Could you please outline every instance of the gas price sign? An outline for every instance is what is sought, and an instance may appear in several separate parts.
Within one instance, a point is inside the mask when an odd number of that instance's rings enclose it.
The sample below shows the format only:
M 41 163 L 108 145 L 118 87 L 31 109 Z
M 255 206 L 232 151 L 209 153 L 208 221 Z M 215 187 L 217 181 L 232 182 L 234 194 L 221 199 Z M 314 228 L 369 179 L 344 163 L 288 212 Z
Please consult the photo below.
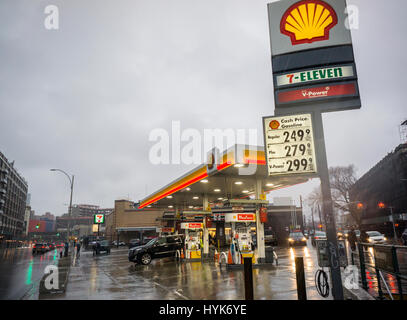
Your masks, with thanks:
M 298 115 L 290 115 L 278 117 L 263 117 L 264 124 L 265 146 L 268 172 L 268 176 L 279 175 L 297 174 L 304 173 L 315 173 L 317 172 L 311 114 L 302 114 Z

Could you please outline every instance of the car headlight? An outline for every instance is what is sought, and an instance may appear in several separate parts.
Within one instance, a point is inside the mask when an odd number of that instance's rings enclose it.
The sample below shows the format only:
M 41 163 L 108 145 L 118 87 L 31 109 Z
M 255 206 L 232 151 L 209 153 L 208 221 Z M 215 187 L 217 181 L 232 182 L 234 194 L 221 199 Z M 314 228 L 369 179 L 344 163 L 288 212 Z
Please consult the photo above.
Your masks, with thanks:
M 387 241 L 387 238 L 385 237 L 382 238 L 384 239 L 382 240 Z
M 291 242 L 294 241 L 292 238 L 287 239 Z
M 368 242 L 373 242 L 373 239 L 368 239 Z
M 304 237 L 303 236 L 302 241 L 306 241 L 306 238 Z

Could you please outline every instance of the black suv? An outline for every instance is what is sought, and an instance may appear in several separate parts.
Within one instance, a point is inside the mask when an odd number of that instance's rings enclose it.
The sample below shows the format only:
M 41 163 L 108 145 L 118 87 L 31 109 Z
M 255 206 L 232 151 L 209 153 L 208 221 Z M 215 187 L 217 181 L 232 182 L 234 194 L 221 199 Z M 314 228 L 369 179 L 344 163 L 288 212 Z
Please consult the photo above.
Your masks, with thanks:
M 100 240 L 102 241 L 96 241 L 96 242 L 93 246 L 93 255 L 98 255 L 102 252 L 107 252 L 105 253 L 110 254 L 111 249 L 110 246 L 109 241 L 105 240 Z M 99 242 L 99 246 L 97 245 Z
M 166 236 L 160 237 L 150 240 L 147 244 L 140 246 L 135 247 L 130 249 L 128 254 L 128 258 L 130 262 L 140 263 L 146 265 L 150 264 L 151 260 L 157 258 L 168 257 L 175 256 L 176 251 L 181 249 L 183 246 L 183 240 L 182 235 L 172 235 L 170 236 Z

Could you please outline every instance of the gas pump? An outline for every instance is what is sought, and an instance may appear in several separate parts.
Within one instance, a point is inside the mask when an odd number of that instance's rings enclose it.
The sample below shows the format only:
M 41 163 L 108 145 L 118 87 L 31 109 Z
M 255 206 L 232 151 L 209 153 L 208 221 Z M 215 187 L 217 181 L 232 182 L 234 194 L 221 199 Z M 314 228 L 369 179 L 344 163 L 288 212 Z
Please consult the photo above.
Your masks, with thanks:
M 202 235 L 201 235 L 203 227 L 203 223 L 189 222 L 182 222 L 180 228 L 185 230 L 185 243 L 184 247 L 185 253 L 185 259 L 201 259 L 201 241 Z
M 237 264 L 242 264 L 243 258 L 248 257 L 253 258 L 253 263 L 255 262 L 254 253 L 254 246 L 252 237 L 250 224 L 256 221 L 256 217 L 254 213 L 225 213 L 225 222 L 229 222 L 231 225 L 231 241 L 229 250 L 228 255 L 230 257 L 228 263 Z

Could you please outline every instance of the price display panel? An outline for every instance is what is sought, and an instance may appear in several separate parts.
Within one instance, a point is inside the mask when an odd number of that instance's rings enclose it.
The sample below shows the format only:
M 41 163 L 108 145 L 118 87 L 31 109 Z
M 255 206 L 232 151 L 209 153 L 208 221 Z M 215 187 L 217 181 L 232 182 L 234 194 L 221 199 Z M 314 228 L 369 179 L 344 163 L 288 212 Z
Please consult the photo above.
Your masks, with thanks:
M 265 148 L 268 172 L 268 176 L 279 175 L 285 175 L 307 173 L 315 173 L 317 172 L 311 114 L 301 114 L 299 115 L 292 115 L 277 117 L 269 117 L 263 118 L 264 122 Z

